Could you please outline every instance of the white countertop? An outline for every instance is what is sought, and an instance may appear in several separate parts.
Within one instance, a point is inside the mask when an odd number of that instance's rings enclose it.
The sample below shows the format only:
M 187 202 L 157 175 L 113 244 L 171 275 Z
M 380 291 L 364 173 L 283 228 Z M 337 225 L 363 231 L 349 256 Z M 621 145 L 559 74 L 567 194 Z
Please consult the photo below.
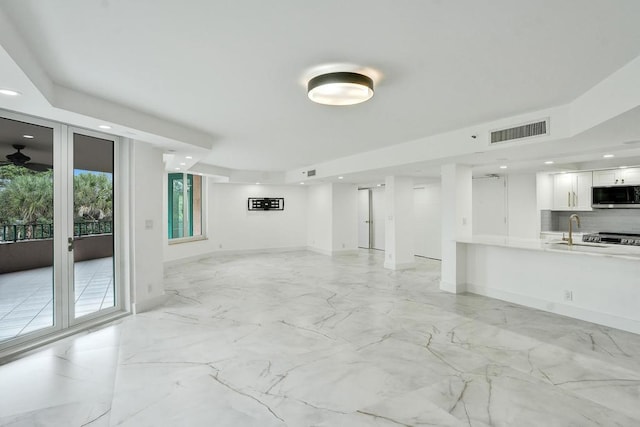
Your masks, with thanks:
M 574 236 L 574 245 L 570 246 L 560 240 L 529 239 L 490 235 L 481 235 L 466 239 L 457 239 L 459 243 L 497 246 L 518 249 L 537 250 L 541 251 L 567 253 L 579 255 L 584 255 L 606 257 L 612 257 L 640 261 L 640 246 L 633 246 L 589 243 L 581 241 L 581 237 Z

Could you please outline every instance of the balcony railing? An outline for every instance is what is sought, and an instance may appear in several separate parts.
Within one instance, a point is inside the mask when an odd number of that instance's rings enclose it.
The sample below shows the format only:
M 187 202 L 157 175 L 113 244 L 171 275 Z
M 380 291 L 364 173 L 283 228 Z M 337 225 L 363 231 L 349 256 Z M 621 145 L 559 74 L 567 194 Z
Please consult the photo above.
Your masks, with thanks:
M 34 240 L 49 239 L 54 236 L 53 224 L 37 224 L 31 225 L 11 224 L 0 225 L 0 243 Z M 113 234 L 113 221 L 93 221 L 91 222 L 78 222 L 74 223 L 74 237 L 86 236 L 104 234 Z

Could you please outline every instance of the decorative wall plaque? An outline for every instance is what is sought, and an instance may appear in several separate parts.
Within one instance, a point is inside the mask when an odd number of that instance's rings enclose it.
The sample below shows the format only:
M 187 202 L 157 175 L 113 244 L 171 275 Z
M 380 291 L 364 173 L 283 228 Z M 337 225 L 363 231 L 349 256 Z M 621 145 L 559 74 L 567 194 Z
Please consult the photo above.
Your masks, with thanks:
M 284 198 L 248 198 L 248 211 L 265 210 L 284 210 Z

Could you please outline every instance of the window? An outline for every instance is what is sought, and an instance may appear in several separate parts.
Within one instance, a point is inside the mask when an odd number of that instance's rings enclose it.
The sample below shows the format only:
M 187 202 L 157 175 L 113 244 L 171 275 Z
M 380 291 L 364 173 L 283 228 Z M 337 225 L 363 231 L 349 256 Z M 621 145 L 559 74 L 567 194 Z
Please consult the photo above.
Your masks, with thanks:
M 179 239 L 197 237 L 202 236 L 202 177 L 197 175 L 177 173 L 172 173 L 168 175 L 168 239 Z

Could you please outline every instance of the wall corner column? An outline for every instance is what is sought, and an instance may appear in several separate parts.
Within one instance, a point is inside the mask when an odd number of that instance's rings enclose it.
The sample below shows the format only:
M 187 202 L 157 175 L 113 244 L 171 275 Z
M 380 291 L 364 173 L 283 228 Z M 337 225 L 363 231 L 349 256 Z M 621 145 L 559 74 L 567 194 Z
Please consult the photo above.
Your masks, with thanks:
M 440 290 L 455 293 L 462 293 L 466 291 L 466 244 L 457 242 L 462 239 L 470 239 L 472 235 L 472 176 L 470 167 L 456 164 L 442 165 L 441 171 L 442 185 L 441 197 L 442 209 L 442 260 Z
M 384 267 L 393 270 L 409 269 L 415 267 L 414 254 L 413 228 L 414 220 L 414 202 L 413 181 L 410 177 L 390 176 L 385 179 L 385 196 L 387 209 L 385 223 L 385 258 Z

